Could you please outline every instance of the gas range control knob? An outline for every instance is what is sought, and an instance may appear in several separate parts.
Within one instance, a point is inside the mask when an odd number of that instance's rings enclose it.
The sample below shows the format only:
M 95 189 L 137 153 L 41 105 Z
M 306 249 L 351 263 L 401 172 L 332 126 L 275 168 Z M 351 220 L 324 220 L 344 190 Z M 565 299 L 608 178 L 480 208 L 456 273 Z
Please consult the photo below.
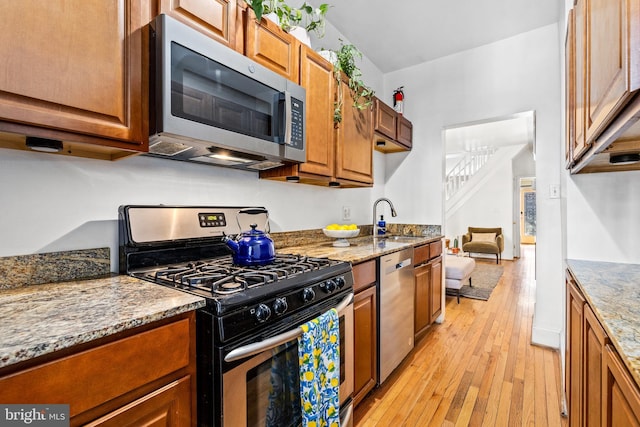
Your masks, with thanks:
M 346 284 L 345 280 L 343 276 L 340 276 L 336 278 L 335 281 L 337 285 L 338 289 L 342 289 L 345 285 Z
M 288 307 L 288 305 L 285 298 L 276 298 L 273 304 L 273 308 L 275 312 L 277 315 L 281 315 L 285 313 Z
M 302 293 L 302 298 L 305 303 L 307 303 L 313 301 L 315 298 L 315 291 L 311 288 L 305 288 Z
M 260 322 L 264 322 L 265 321 L 269 318 L 271 314 L 271 310 L 268 306 L 264 304 L 260 304 L 255 311 L 255 315 L 256 319 Z
M 326 281 L 320 285 L 320 289 L 328 293 L 331 293 L 335 291 L 337 287 L 336 282 L 333 280 L 328 280 Z

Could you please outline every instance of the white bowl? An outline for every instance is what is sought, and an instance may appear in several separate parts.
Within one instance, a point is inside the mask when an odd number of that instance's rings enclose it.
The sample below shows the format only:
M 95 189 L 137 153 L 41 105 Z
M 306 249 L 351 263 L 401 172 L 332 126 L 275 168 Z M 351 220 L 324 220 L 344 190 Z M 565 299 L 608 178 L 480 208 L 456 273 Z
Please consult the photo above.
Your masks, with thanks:
M 355 237 L 360 233 L 360 229 L 350 230 L 330 230 L 323 228 L 323 232 L 326 236 L 338 239 L 333 242 L 333 247 L 347 247 L 351 244 L 345 239 Z

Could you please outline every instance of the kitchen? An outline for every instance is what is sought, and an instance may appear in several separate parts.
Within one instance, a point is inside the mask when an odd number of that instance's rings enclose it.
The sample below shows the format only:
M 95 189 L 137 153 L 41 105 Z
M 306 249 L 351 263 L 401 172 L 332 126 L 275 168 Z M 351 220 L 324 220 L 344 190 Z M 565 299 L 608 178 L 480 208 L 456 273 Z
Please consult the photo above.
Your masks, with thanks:
M 638 263 L 638 226 L 634 214 L 638 206 L 638 172 L 569 176 L 562 165 L 562 90 L 561 53 L 564 42 L 564 22 L 558 25 L 553 24 L 498 42 L 425 63 L 417 67 L 382 74 L 370 61 L 364 60 L 363 71 L 369 84 L 383 95 L 404 84 L 406 93 L 405 112 L 417 124 L 420 117 L 429 118 L 414 128 L 414 139 L 425 143 L 415 144 L 411 153 L 385 155 L 374 151 L 374 186 L 366 189 L 336 189 L 260 180 L 253 173 L 198 165 L 189 165 L 141 156 L 111 162 L 2 149 L 0 159 L 1 199 L 5 208 L 2 213 L 0 256 L 6 256 L 109 246 L 111 254 L 111 271 L 117 271 L 118 236 L 117 206 L 130 204 L 201 205 L 263 205 L 269 209 L 272 231 L 314 229 L 340 218 L 343 206 L 351 207 L 351 222 L 369 224 L 373 201 L 384 195 L 392 199 L 398 211 L 396 221 L 404 223 L 442 224 L 442 195 L 440 185 L 424 186 L 424 182 L 440 182 L 442 178 L 441 130 L 443 126 L 533 109 L 537 111 L 537 176 L 540 190 L 536 313 L 534 317 L 535 341 L 559 348 L 563 329 L 564 258 Z M 561 199 L 544 198 L 545 189 L 559 181 L 563 190 Z

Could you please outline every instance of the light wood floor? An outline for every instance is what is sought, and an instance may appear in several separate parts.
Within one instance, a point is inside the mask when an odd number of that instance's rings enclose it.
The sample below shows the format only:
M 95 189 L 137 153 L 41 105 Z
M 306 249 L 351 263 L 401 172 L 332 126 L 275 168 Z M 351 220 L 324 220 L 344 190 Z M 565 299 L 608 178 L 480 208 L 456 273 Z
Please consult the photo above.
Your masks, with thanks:
M 462 298 L 458 306 L 455 297 L 446 297 L 446 321 L 442 324 L 435 324 L 404 361 L 380 388 L 373 390 L 355 410 L 355 427 L 377 426 L 567 426 L 566 419 L 561 417 L 561 390 L 559 354 L 555 350 L 531 345 L 531 327 L 535 295 L 534 268 L 534 246 L 523 246 L 520 259 L 516 261 L 501 261 L 505 272 L 487 302 Z M 492 262 L 476 259 L 476 262 Z

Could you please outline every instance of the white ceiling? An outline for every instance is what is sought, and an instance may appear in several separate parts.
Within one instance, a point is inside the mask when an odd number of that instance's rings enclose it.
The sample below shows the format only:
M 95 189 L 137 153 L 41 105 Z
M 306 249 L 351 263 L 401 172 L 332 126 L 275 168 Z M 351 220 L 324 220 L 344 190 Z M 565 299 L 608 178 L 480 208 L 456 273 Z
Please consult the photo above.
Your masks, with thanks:
M 361 51 L 384 73 L 393 71 L 473 48 L 557 22 L 563 5 L 561 0 L 360 0 L 306 0 L 315 7 L 324 2 L 332 5 L 326 17 L 345 37 Z
M 535 115 L 533 111 L 529 111 L 508 116 L 485 120 L 481 122 L 467 123 L 449 127 L 444 130 L 444 136 L 446 143 L 446 151 L 448 156 L 454 155 L 467 151 L 471 151 L 487 147 L 499 147 L 511 145 L 534 144 L 535 138 Z

